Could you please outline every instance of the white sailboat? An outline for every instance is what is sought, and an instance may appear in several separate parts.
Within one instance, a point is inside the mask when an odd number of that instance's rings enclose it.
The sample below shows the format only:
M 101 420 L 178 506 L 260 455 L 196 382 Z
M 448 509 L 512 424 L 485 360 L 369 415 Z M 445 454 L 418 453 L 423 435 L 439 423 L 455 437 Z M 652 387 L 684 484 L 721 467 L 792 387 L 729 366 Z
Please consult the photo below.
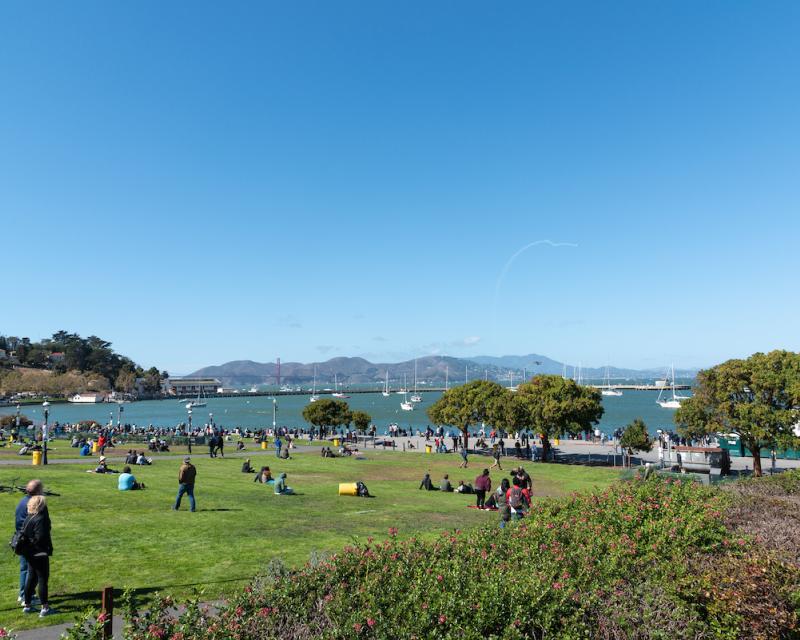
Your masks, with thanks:
M 404 394 L 404 400 L 405 401 L 401 402 L 400 406 L 403 411 L 413 411 L 414 409 L 414 405 L 413 403 L 408 401 L 407 394 Z
M 407 378 L 405 373 L 404 376 L 404 380 L 403 387 L 395 393 L 399 395 L 406 395 L 408 390 L 407 389 Z
M 338 378 L 336 373 L 335 376 L 335 384 L 334 388 L 335 390 L 332 394 L 333 397 L 342 398 L 349 398 L 349 397 L 339 390 L 338 383 Z
M 513 385 L 513 370 L 509 371 L 510 383 L 509 389 L 510 391 L 515 392 L 519 389 Z
M 318 401 L 319 397 L 316 392 L 316 375 L 317 369 L 315 364 L 314 368 L 312 394 L 309 399 L 309 402 L 313 402 Z
M 199 407 L 205 407 L 207 403 L 205 401 L 205 394 L 202 389 L 198 391 L 197 398 L 187 403 L 186 406 L 187 409 Z
M 389 384 L 389 375 L 388 370 L 387 368 L 386 374 L 386 378 L 383 393 L 382 391 L 382 396 L 387 397 L 391 396 L 390 395 Z
M 663 408 L 670 409 L 677 409 L 681 407 L 681 401 L 688 398 L 688 396 L 681 396 L 676 394 L 675 387 L 675 381 L 674 364 L 671 367 L 671 392 L 672 390 L 671 398 L 664 400 L 661 399 L 666 385 L 660 390 L 658 398 L 656 402 Z
M 422 402 L 422 396 L 418 394 L 417 387 L 417 361 L 415 358 L 414 379 L 414 392 L 410 399 L 412 403 L 417 403 Z
M 621 396 L 624 394 L 620 390 L 612 388 L 610 381 L 609 368 L 607 365 L 605 379 L 603 387 L 601 391 L 601 395 L 606 396 Z

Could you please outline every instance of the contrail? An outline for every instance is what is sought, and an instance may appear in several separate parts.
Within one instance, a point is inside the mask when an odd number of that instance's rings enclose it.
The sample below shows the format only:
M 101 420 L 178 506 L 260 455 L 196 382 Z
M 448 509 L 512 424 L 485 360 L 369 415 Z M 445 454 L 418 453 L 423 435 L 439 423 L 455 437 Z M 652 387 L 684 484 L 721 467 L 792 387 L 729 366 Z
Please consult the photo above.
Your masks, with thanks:
M 530 242 L 515 252 L 506 262 L 497 279 L 495 286 L 493 309 L 493 333 L 495 333 L 496 323 L 496 311 L 500 288 L 506 275 L 516 258 L 531 248 L 541 245 L 547 245 L 554 248 L 563 247 L 577 248 L 579 244 L 567 242 L 556 242 L 546 239 Z

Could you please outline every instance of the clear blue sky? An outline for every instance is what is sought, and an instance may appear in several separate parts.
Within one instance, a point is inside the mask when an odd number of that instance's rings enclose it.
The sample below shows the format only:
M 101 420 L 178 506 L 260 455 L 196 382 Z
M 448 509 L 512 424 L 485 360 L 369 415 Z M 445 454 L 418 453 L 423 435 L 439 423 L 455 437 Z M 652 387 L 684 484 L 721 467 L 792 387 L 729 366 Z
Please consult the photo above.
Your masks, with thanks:
M 5 2 L 0 10 L 0 199 L 5 307 L 0 332 L 39 339 L 61 329 L 102 336 L 139 362 L 181 373 L 233 359 L 308 361 L 349 354 L 382 361 L 435 352 L 458 356 L 536 352 L 586 366 L 700 366 L 774 347 L 800 350 L 800 124 L 800 2 L 704 2 L 438 2 L 24 2 Z M 522 246 L 544 239 L 578 246 L 535 245 L 507 263 Z

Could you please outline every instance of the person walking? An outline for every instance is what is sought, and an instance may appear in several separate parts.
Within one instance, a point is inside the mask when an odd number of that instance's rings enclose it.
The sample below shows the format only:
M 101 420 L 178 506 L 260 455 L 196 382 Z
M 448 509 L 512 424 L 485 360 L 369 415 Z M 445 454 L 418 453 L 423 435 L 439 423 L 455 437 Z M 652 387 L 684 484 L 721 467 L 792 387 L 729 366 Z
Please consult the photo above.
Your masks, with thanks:
M 180 468 L 178 477 L 179 487 L 175 503 L 172 510 L 179 510 L 183 495 L 188 494 L 191 512 L 196 512 L 196 505 L 194 495 L 194 488 L 196 476 L 196 468 L 191 464 L 189 455 L 184 460 L 183 464 Z
M 27 484 L 25 489 L 26 495 L 21 499 L 16 508 L 15 517 L 15 531 L 20 531 L 27 517 L 27 506 L 31 497 L 37 495 L 41 495 L 43 491 L 43 485 L 40 479 L 32 479 Z M 19 582 L 18 603 L 23 603 L 25 588 L 28 572 L 28 563 L 25 555 L 20 555 L 20 569 Z
M 49 571 L 50 573 L 49 558 L 53 552 L 51 536 L 51 524 L 44 495 L 35 495 L 30 497 L 26 507 L 28 515 L 21 529 L 26 540 L 24 552 L 28 565 L 28 569 L 24 594 L 23 613 L 33 613 L 32 602 L 34 593 L 38 584 L 38 593 L 41 604 L 40 617 L 44 617 L 55 612 L 49 606 L 48 593 Z
M 216 457 L 215 451 L 216 449 L 216 441 L 217 437 L 215 433 L 211 433 L 208 437 L 209 457 L 212 458 Z
M 501 450 L 499 446 L 495 444 L 492 450 L 492 456 L 494 460 L 493 464 L 491 465 L 490 469 L 496 467 L 500 470 L 502 470 L 500 463 L 501 454 Z
M 458 468 L 467 468 L 468 464 L 467 451 L 462 444 L 459 448 L 459 454 L 462 459 L 462 461 Z

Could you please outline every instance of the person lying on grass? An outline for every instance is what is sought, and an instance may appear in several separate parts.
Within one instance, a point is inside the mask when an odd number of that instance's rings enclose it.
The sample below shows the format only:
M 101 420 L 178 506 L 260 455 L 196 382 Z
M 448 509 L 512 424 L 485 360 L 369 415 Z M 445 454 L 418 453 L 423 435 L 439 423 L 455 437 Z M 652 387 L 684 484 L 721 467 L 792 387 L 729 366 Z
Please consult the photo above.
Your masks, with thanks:
M 123 469 L 123 471 L 118 480 L 118 490 L 123 491 L 136 490 L 145 489 L 145 484 L 137 481 L 131 472 L 131 467 L 126 465 Z
M 270 468 L 267 466 L 263 466 L 257 474 L 255 475 L 254 482 L 262 483 L 266 484 L 275 482 L 271 474 Z
M 290 495 L 294 494 L 293 489 L 286 484 L 287 473 L 281 473 L 277 481 L 275 481 L 274 488 L 274 493 L 277 495 Z
M 459 484 L 455 491 L 456 492 L 464 494 L 472 494 L 473 490 L 472 485 L 467 483 L 466 484 L 464 480 L 460 480 Z

